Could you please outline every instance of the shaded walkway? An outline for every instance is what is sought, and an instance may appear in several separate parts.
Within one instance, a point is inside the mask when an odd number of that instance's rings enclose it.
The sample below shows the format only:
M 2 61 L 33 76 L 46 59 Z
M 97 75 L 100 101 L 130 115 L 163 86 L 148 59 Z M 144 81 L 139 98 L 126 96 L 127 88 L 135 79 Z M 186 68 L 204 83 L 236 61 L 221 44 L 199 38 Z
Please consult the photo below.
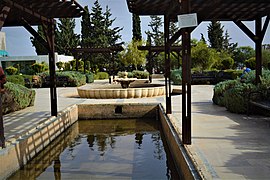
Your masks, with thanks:
M 213 86 L 209 85 L 199 85 L 197 86 L 192 86 L 192 145 L 186 146 L 199 169 L 203 174 L 206 179 L 213 179 L 217 178 L 224 179 L 266 179 L 269 177 L 270 167 L 270 117 L 249 116 L 229 113 L 225 108 L 213 105 L 211 100 L 212 96 Z M 50 110 L 49 89 L 36 89 L 37 95 L 35 106 L 16 112 L 4 116 L 5 130 L 6 139 L 9 141 L 30 129 L 34 128 L 50 116 Z M 76 88 L 58 88 L 58 108 L 60 111 L 73 104 L 82 103 L 92 104 L 109 103 L 162 103 L 165 108 L 165 99 L 163 96 L 152 98 L 128 99 L 81 99 L 76 96 Z M 170 116 L 177 130 L 181 133 L 181 95 L 174 95 L 172 98 L 173 107 L 172 108 L 173 114 L 168 116 Z M 93 84 L 89 84 L 90 87 L 100 83 L 103 84 L 108 81 L 97 81 Z M 158 83 L 163 81 L 156 80 Z

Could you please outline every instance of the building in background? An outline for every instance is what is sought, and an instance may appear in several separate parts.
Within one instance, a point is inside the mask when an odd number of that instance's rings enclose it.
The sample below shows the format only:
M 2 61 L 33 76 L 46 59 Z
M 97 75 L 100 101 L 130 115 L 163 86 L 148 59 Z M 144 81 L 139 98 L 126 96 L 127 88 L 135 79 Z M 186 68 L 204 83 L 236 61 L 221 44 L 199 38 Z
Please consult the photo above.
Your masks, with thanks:
M 37 56 L 0 56 L 0 59 L 1 65 L 3 68 L 4 69 L 10 66 L 19 66 L 20 68 L 20 72 L 24 74 L 25 73 L 27 74 L 28 69 L 30 68 L 32 64 L 36 63 L 40 63 L 44 62 L 47 64 L 49 64 L 49 56 L 47 55 L 39 55 Z M 56 63 L 59 62 L 67 62 L 72 60 L 75 58 L 72 56 L 58 55 L 58 53 L 55 53 L 55 59 Z
M 1 32 L 0 30 L 0 66 L 4 67 L 2 68 L 4 69 L 10 66 L 19 66 L 20 68 L 20 72 L 22 73 L 26 73 L 29 68 L 30 68 L 32 64 L 36 63 L 40 63 L 44 62 L 48 64 L 49 64 L 49 57 L 48 55 L 28 56 L 9 56 L 8 52 L 6 50 L 6 37 L 5 32 Z M 72 56 L 58 55 L 58 53 L 55 53 L 55 61 L 58 62 L 67 62 L 72 60 L 75 58 Z
M 0 57 L 7 56 L 8 56 L 8 52 L 6 50 L 6 37 L 5 32 L 0 32 Z

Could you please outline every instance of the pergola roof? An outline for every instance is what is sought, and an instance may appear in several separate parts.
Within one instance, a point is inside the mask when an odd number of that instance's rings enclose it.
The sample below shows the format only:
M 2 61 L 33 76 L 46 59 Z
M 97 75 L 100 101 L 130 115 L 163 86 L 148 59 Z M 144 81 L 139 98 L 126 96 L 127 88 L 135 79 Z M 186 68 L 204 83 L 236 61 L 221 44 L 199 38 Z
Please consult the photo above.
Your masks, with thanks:
M 1 1 L 0 6 L 0 10 L 4 8 L 5 6 L 10 7 L 10 10 L 6 19 L 4 23 L 4 26 L 18 26 L 23 25 L 22 20 L 26 21 L 31 25 L 39 25 L 44 21 L 54 18 L 63 18 L 80 17 L 84 11 L 84 10 L 76 1 L 58 0 L 0 0 Z
M 270 14 L 270 0 L 190 0 L 190 13 L 197 13 L 198 20 L 203 21 L 217 20 L 222 21 L 250 21 Z M 181 0 L 126 0 L 128 5 L 129 11 L 136 14 L 141 15 L 163 15 L 170 14 L 172 17 L 184 13 L 181 10 L 181 3 L 178 2 Z
M 138 46 L 138 49 L 141 50 L 145 50 L 153 52 L 162 53 L 160 52 L 165 52 L 165 46 Z M 170 49 L 170 51 L 180 52 L 182 50 L 182 46 L 171 46 Z
M 94 47 L 88 47 L 76 48 L 72 48 L 71 51 L 75 53 L 110 53 L 119 51 L 123 51 L 125 49 L 121 46 L 113 46 L 109 47 L 102 47 L 98 48 Z

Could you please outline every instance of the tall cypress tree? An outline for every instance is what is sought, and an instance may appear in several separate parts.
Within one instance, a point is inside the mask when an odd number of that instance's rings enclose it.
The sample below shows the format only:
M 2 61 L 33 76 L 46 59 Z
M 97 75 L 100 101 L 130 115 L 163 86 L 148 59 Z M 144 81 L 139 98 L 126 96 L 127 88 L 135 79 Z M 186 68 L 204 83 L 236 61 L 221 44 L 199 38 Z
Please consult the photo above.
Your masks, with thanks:
M 111 27 L 115 19 L 111 19 L 111 14 L 110 10 L 107 5 L 105 12 L 103 13 L 102 7 L 100 5 L 98 1 L 99 0 L 94 1 L 94 5 L 91 10 L 93 11 L 90 14 L 90 19 L 92 30 L 91 37 L 93 45 L 93 47 L 106 47 L 115 45 L 121 38 L 120 31 L 124 28 L 116 27 L 113 28 Z M 110 58 L 109 54 L 96 54 L 93 60 L 93 64 L 97 66 L 95 67 L 101 70 L 104 70 L 101 68 L 106 67 L 104 68 L 108 69 Z
M 223 41 L 223 50 L 224 50 L 230 54 L 234 54 L 233 53 L 236 49 L 236 48 L 238 45 L 238 43 L 230 43 L 231 38 L 230 37 L 228 32 L 226 29 Z
M 82 17 L 81 26 L 81 46 L 84 47 L 91 47 L 92 45 L 91 38 L 92 28 L 90 20 L 90 14 L 88 8 L 88 6 L 85 6 L 84 8 L 85 12 Z
M 59 19 L 58 28 L 56 34 L 56 39 L 55 41 L 57 45 L 57 52 L 60 54 L 69 55 L 73 55 L 70 49 L 71 48 L 75 48 L 79 45 L 80 41 L 80 36 L 74 33 L 75 25 L 75 19 L 73 18 L 61 18 Z
M 91 25 L 93 29 L 92 35 L 91 39 L 93 40 L 93 47 L 106 47 L 108 43 L 104 42 L 106 38 L 105 37 L 104 29 L 105 25 L 104 18 L 102 11 L 102 8 L 98 1 L 99 0 L 97 0 L 94 2 L 94 6 L 92 8 L 92 12 L 90 13 L 91 17 Z
M 30 37 L 31 42 L 33 47 L 35 47 L 35 52 L 36 50 L 37 55 L 46 55 L 48 54 L 48 50 L 34 37 Z M 43 29 L 41 25 L 38 25 L 38 28 L 37 33 L 45 40 L 46 40 Z
M 113 46 L 117 44 L 115 43 L 123 44 L 123 42 L 119 42 L 121 39 L 120 31 L 124 30 L 122 29 L 124 28 L 116 27 L 112 28 L 113 22 L 114 22 L 116 18 L 112 19 L 111 18 L 112 15 L 108 6 L 106 6 L 106 9 L 104 15 L 104 26 L 105 34 L 107 37 L 107 42 L 109 46 Z
M 142 40 L 141 27 L 141 23 L 140 16 L 136 14 L 133 13 L 132 16 L 133 29 L 132 30 L 133 34 L 133 38 L 131 39 L 136 40 L 140 40 L 138 41 Z
M 144 32 L 152 38 L 154 45 L 158 46 L 163 45 L 164 45 L 164 35 L 163 31 L 161 31 L 162 24 L 162 20 L 161 17 L 155 15 L 151 15 L 153 16 L 150 16 L 151 20 L 148 26 L 151 27 L 151 31 Z
M 218 21 L 211 21 L 211 22 L 208 27 L 208 36 L 211 49 L 212 48 L 216 49 L 217 51 L 221 51 L 223 48 L 224 41 L 223 32 L 223 27 L 225 27 L 220 25 L 222 24 Z

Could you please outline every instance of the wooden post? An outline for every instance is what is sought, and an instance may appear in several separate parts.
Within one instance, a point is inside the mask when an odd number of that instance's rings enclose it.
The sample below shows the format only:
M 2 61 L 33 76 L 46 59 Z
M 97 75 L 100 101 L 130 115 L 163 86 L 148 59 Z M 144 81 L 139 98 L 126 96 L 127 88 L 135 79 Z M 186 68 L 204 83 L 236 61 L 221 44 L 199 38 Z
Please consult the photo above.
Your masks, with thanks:
M 45 31 L 46 33 L 47 41 L 49 45 L 49 61 L 50 79 L 50 87 L 51 105 L 51 115 L 53 116 L 57 116 L 57 96 L 56 85 L 56 81 L 55 62 L 55 45 L 54 41 L 55 33 L 54 35 L 55 26 L 54 21 L 55 20 L 51 19 L 51 22 L 47 24 L 47 30 Z
M 182 32 L 182 139 L 184 144 L 191 144 L 191 57 L 190 32 L 189 28 L 183 28 L 181 32 Z M 190 9 L 189 0 L 183 0 L 182 3 L 182 7 L 184 12 L 188 13 Z
M 5 148 L 5 143 L 4 128 L 3 116 L 2 111 L 2 94 L 0 91 L 0 146 L 3 148 Z M 1 82 L 0 84 L 0 90 L 1 88 Z
M 171 100 L 171 90 L 170 73 L 170 68 L 171 64 L 170 59 L 170 51 L 169 34 L 169 26 L 170 20 L 169 22 L 169 17 L 165 15 L 164 18 L 164 24 L 165 48 L 165 79 L 166 97 L 166 114 L 170 114 L 172 113 Z
M 255 46 L 256 60 L 256 84 L 260 83 L 260 76 L 262 73 L 262 42 L 263 38 L 261 26 L 262 26 L 262 20 L 263 19 L 259 18 L 255 20 L 255 31 L 257 40 L 256 38 L 255 42 Z

